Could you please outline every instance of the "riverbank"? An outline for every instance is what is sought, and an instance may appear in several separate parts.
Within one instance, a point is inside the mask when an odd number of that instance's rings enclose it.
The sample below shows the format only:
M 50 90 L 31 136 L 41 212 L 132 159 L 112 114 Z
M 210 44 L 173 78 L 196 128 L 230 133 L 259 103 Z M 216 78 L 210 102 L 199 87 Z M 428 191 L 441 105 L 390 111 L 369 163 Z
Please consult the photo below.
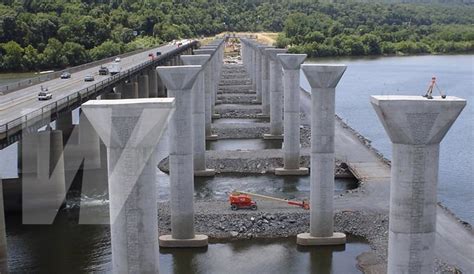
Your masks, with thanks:
M 371 146 L 370 141 L 344 123 L 341 119 L 336 119 L 336 161 L 360 181 L 358 188 L 336 196 L 334 201 L 335 211 L 335 230 L 366 238 L 373 251 L 358 256 L 359 264 L 367 274 L 375 270 L 384 270 L 387 258 L 390 169 L 389 161 Z M 309 213 L 302 209 L 258 200 L 259 208 L 256 212 L 243 210 L 235 212 L 231 211 L 226 201 L 200 201 L 195 203 L 196 215 L 196 230 L 210 236 L 212 241 L 232 240 L 252 238 L 267 238 L 290 237 L 309 229 Z M 438 231 L 436 237 L 437 272 L 454 273 L 458 270 L 469 273 L 473 260 L 469 251 L 469 243 L 473 242 L 473 232 L 471 227 L 457 221 L 450 213 L 438 207 Z M 261 164 L 252 170 L 262 173 L 270 173 L 276 165 L 281 165 L 282 155 L 279 149 L 272 150 L 244 151 L 207 151 L 207 158 L 210 166 L 220 168 L 213 163 L 227 163 L 227 161 L 245 156 L 245 161 L 230 164 L 232 171 L 248 173 L 248 169 L 242 168 L 246 163 L 257 161 Z M 233 95 L 232 104 L 219 105 L 215 108 L 225 117 L 236 119 L 257 119 L 258 106 L 250 104 L 243 94 L 252 95 L 247 79 L 238 80 L 233 77 L 233 81 L 223 81 L 219 95 L 221 101 Z M 215 121 L 213 127 L 214 133 L 220 133 L 223 138 L 257 138 L 268 129 L 268 120 L 248 123 L 230 123 L 224 127 Z M 310 141 L 309 126 L 310 98 L 308 93 L 301 91 L 301 108 L 302 156 L 306 154 Z M 169 233 L 169 211 L 167 203 L 161 203 L 159 213 L 160 233 Z M 231 70 L 242 76 L 242 65 L 225 65 L 224 74 L 229 75 Z M 160 168 L 164 167 L 165 160 L 160 164 Z M 225 168 L 218 172 L 227 172 Z M 240 96 L 243 100 L 236 99 Z

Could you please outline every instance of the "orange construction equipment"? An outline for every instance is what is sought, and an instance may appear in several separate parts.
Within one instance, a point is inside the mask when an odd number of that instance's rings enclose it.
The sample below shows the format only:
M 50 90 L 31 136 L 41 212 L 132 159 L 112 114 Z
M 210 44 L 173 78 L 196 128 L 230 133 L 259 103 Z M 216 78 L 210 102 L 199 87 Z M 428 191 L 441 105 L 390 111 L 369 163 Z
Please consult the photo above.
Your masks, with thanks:
M 309 209 L 309 204 L 306 200 L 300 201 L 293 201 L 285 199 L 277 198 L 269 196 L 253 193 L 242 191 L 233 191 L 229 196 L 229 200 L 231 205 L 231 209 L 236 210 L 240 208 L 250 208 L 256 211 L 257 207 L 256 202 L 250 199 L 252 196 L 261 198 L 274 201 L 287 203 L 289 205 L 295 205 L 307 210 Z

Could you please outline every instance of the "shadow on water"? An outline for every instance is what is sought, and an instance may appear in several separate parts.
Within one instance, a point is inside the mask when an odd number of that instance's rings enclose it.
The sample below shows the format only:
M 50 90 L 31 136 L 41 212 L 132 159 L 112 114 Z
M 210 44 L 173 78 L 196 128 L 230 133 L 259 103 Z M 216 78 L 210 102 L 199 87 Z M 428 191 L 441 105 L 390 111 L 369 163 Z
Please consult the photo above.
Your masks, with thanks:
M 356 266 L 356 258 L 360 253 L 370 250 L 368 244 L 361 239 L 349 236 L 347 245 L 320 247 L 297 247 L 295 238 L 271 239 L 258 239 L 238 241 L 227 243 L 220 243 L 210 244 L 207 249 L 196 251 L 192 249 L 172 249 L 160 250 L 160 273 L 173 273 L 177 274 L 186 273 L 292 273 L 360 273 Z
M 250 150 L 271 149 L 282 149 L 282 140 L 275 140 L 253 139 L 223 139 L 216 142 L 206 142 L 206 150 Z

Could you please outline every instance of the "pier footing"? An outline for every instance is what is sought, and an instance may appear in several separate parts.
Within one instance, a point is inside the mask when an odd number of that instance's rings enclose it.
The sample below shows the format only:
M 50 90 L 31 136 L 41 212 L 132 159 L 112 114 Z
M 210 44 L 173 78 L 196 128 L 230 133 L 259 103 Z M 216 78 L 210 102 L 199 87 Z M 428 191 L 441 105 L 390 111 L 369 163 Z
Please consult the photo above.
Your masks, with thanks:
M 308 168 L 289 169 L 281 168 L 275 168 L 275 175 L 284 176 L 298 176 L 310 174 Z
M 209 236 L 196 234 L 194 238 L 190 239 L 175 239 L 170 235 L 163 235 L 159 237 L 159 243 L 160 247 L 176 248 L 197 247 L 206 247 L 208 244 L 208 237 Z
M 346 243 L 346 236 L 344 233 L 334 232 L 332 236 L 326 237 L 314 237 L 309 234 L 311 233 L 302 233 L 297 235 L 297 243 L 298 245 L 307 246 L 312 246 L 333 245 L 342 245 Z

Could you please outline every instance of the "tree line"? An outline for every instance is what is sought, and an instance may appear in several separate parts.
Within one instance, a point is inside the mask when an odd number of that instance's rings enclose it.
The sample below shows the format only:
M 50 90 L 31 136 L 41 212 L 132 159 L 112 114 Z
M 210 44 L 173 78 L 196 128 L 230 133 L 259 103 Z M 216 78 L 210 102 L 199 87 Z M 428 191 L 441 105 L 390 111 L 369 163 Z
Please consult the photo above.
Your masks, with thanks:
M 474 32 L 473 5 L 423 5 L 367 3 L 345 1 L 332 3 L 309 0 L 173 0 L 0 0 L 0 71 L 32 71 L 73 66 L 141 48 L 148 47 L 176 39 L 212 35 L 225 31 L 264 31 L 281 32 L 277 41 L 277 46 L 290 46 L 292 52 L 305 52 L 312 56 L 356 55 L 404 53 L 449 53 L 473 51 Z

